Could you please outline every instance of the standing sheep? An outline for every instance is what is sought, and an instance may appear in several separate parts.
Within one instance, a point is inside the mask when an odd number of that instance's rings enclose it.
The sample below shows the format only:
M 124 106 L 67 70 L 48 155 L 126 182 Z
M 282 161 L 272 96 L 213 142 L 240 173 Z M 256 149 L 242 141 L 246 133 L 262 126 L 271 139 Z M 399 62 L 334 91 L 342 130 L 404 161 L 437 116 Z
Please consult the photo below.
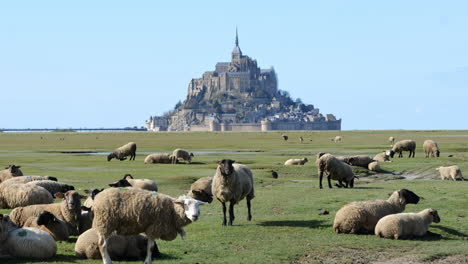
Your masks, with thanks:
M 332 188 L 331 179 L 336 180 L 340 183 L 336 187 L 343 187 L 347 188 L 348 184 L 352 189 L 354 185 L 354 179 L 357 178 L 354 174 L 350 166 L 347 164 L 339 160 L 330 154 L 320 153 L 316 162 L 318 168 L 319 180 L 319 185 L 321 190 L 323 188 L 322 184 L 323 174 L 327 174 L 327 177 L 329 188 Z
M 375 227 L 375 235 L 379 237 L 399 239 L 418 237 L 425 235 L 427 233 L 429 226 L 432 222 L 439 223 L 440 219 L 437 210 L 431 209 L 425 209 L 417 213 L 401 213 L 388 215 L 384 217 L 379 220 Z
M 395 141 L 395 138 L 392 136 L 391 135 L 388 139 L 389 142 L 393 145 Z
M 305 157 L 301 159 L 288 159 L 284 164 L 285 166 L 296 165 L 304 165 L 307 161 L 308 163 L 308 159 Z
M 129 161 L 133 160 L 131 159 L 135 160 L 136 154 L 137 145 L 133 142 L 130 142 L 114 150 L 114 152 L 110 153 L 107 157 L 108 162 L 114 158 L 118 159 L 121 161 L 125 160 L 127 156 L 131 156 L 130 157 Z
M 177 163 L 178 160 L 188 161 L 188 163 L 191 163 L 192 159 L 193 156 L 194 158 L 194 154 L 193 153 L 183 149 L 175 149 L 172 154 L 172 158 L 171 156 L 172 162 L 173 164 Z
M 331 138 L 331 141 L 336 142 L 334 143 L 342 142 L 342 136 L 336 136 L 333 138 Z
M 9 167 L 5 167 L 5 169 L 0 171 L 0 183 L 10 178 L 19 176 L 23 176 L 23 174 L 21 170 L 20 171 L 21 166 L 11 165 L 7 166 Z
M 380 219 L 385 216 L 391 214 L 399 213 L 405 210 L 406 204 L 417 204 L 420 198 L 414 193 L 406 189 L 401 189 L 401 190 L 393 192 L 387 200 L 376 200 L 356 202 L 349 203 L 341 208 L 336 214 L 334 221 L 333 228 L 336 233 L 350 233 L 354 234 L 366 232 L 374 233 L 375 226 Z
M 429 155 L 433 157 L 435 156 L 438 157 L 440 156 L 440 151 L 438 146 L 437 143 L 432 140 L 425 140 L 423 144 L 423 149 L 426 155 L 426 159 L 427 157 L 428 159 Z
M 213 177 L 204 177 L 199 179 L 192 184 L 188 195 L 197 200 L 199 200 L 205 202 L 211 203 L 213 199 L 212 190 L 212 185 Z
M 43 230 L 53 236 L 55 240 L 67 241 L 69 239 L 69 235 L 68 228 L 65 222 L 61 220 L 56 218 L 53 214 L 47 211 L 43 211 L 39 216 L 35 217 L 29 217 L 24 223 L 23 227 L 32 227 Z
M 0 184 L 0 208 L 15 208 L 21 206 L 26 206 L 38 204 L 48 204 L 53 203 L 53 197 L 47 190 L 42 187 L 33 185 L 21 184 L 9 184 L 8 182 L 14 179 L 14 177 Z
M 287 135 L 283 134 L 281 135 L 284 141 L 287 141 L 289 137 Z
M 386 150 L 384 151 L 383 151 L 379 153 L 374 156 L 373 160 L 380 162 L 391 162 L 390 159 L 390 150 Z
M 234 212 L 234 205 L 246 197 L 248 213 L 247 219 L 249 222 L 252 218 L 251 211 L 251 200 L 255 197 L 254 192 L 253 175 L 250 169 L 246 166 L 242 164 L 232 164 L 236 161 L 228 159 L 224 159 L 217 162 L 218 166 L 215 174 L 213 178 L 212 189 L 213 195 L 221 202 L 223 211 L 223 226 L 227 225 L 232 226 L 233 220 L 235 219 Z M 229 223 L 226 219 L 226 203 L 230 202 L 229 211 Z
M 412 155 L 413 159 L 415 155 L 416 143 L 414 140 L 401 140 L 394 144 L 390 152 L 390 157 L 393 158 L 395 153 L 399 153 L 398 157 L 403 157 L 402 151 L 409 151 L 410 153 L 408 157 L 409 159 Z
M 94 214 L 93 229 L 99 234 L 99 248 L 104 264 L 108 264 L 112 263 L 108 251 L 109 239 L 113 234 L 122 235 L 136 235 L 144 232 L 148 239 L 145 263 L 150 264 L 155 239 L 174 240 L 179 233 L 183 239 L 186 236 L 183 227 L 195 221 L 199 218 L 199 206 L 205 203 L 195 200 L 187 196 L 180 197 L 176 200 L 166 195 L 135 189 L 120 190 L 120 189 L 111 188 L 103 191 L 95 198 L 93 209 Z
M 116 182 L 109 184 L 110 187 L 130 187 L 151 191 L 156 191 L 157 193 L 158 189 L 157 185 L 154 180 L 146 179 L 134 179 L 132 175 L 130 174 L 125 174 L 123 178 L 123 179 L 120 180 Z
M 300 136 L 299 139 L 300 143 L 303 143 L 304 140 L 302 136 Z
M 157 153 L 155 154 L 151 154 L 146 157 L 144 161 L 145 164 L 150 164 L 159 163 L 166 164 L 177 163 L 177 160 L 174 161 L 174 156 L 166 153 Z
M 462 175 L 461 171 L 459 167 L 455 165 L 451 166 L 443 167 L 439 167 L 435 169 L 438 171 L 439 171 L 440 175 L 442 180 L 450 180 L 450 179 L 454 181 L 458 180 L 462 180 L 463 181 L 464 179 Z

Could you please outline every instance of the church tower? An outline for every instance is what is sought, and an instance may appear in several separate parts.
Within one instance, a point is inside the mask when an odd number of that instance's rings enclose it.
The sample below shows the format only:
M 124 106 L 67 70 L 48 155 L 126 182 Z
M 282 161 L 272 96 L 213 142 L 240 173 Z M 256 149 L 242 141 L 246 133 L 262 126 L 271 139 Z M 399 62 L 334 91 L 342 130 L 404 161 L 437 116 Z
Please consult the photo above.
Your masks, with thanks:
M 238 40 L 238 36 L 237 27 L 236 30 L 236 35 L 235 42 L 235 46 L 232 52 L 232 60 L 239 59 L 242 57 L 242 53 L 240 49 Z

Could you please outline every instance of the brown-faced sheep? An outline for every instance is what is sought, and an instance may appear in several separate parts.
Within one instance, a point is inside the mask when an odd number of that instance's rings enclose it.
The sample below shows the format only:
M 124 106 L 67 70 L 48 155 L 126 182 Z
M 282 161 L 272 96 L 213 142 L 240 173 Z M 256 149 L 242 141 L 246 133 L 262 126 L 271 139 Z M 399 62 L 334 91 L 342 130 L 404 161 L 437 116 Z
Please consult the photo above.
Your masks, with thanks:
M 437 143 L 432 140 L 425 140 L 423 144 L 423 149 L 426 155 L 426 158 L 430 157 L 428 156 L 435 157 L 433 156 L 439 157 L 440 155 L 440 151 L 438 146 Z
M 403 157 L 402 151 L 409 151 L 410 153 L 408 157 L 408 158 L 413 157 L 413 159 L 415 155 L 416 143 L 414 140 L 401 140 L 394 144 L 390 152 L 390 157 L 393 158 L 395 153 L 399 153 L 398 157 Z
M 13 177 L 22 176 L 23 176 L 23 174 L 21 170 L 20 171 L 21 166 L 11 165 L 7 166 L 9 167 L 5 167 L 5 169 L 0 171 L 0 183 L 4 181 Z
M 354 174 L 350 166 L 347 164 L 339 160 L 330 154 L 320 153 L 316 162 L 318 168 L 319 180 L 319 185 L 321 190 L 323 188 L 322 184 L 323 174 L 327 174 L 327 177 L 329 188 L 332 188 L 331 183 L 332 178 L 340 183 L 336 187 L 343 187 L 347 188 L 349 184 L 351 188 L 354 186 L 354 179 L 357 178 Z
M 417 213 L 401 213 L 388 215 L 380 219 L 375 227 L 375 235 L 379 237 L 398 239 L 410 238 L 423 236 L 427 233 L 429 226 L 432 222 L 438 223 L 440 222 L 440 218 L 437 211 L 431 208 L 425 209 Z
M 457 180 L 461 180 L 463 181 L 464 179 L 462 175 L 461 171 L 459 167 L 455 165 L 452 166 L 442 167 L 440 167 L 436 168 L 437 172 L 438 170 L 440 174 L 442 180 L 451 180 L 455 181 Z
M 113 159 L 114 158 L 118 159 L 121 161 L 125 160 L 127 156 L 131 156 L 130 157 L 129 161 L 133 160 L 131 159 L 135 160 L 136 154 L 137 145 L 133 142 L 130 142 L 116 149 L 111 153 L 107 156 L 107 160 L 109 161 Z
M 308 159 L 305 157 L 301 159 L 288 159 L 284 164 L 285 166 L 296 165 L 304 165 L 307 161 L 308 163 Z
M 213 177 L 204 177 L 199 179 L 192 184 L 189 192 L 189 196 L 193 197 L 194 199 L 199 200 L 205 202 L 211 203 L 213 199 L 212 190 L 212 185 Z
M 109 184 L 110 187 L 130 187 L 151 191 L 158 191 L 158 189 L 157 185 L 154 180 L 146 179 L 134 179 L 132 175 L 130 174 L 125 174 L 123 178 L 124 179 L 119 180 L 116 182 Z

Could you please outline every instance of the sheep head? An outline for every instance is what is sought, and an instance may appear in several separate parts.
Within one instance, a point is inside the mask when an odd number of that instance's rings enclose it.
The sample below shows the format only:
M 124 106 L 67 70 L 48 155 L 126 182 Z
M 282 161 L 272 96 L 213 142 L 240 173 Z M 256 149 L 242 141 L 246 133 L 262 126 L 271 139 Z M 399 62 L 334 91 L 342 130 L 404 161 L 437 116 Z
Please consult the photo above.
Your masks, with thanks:
M 218 167 L 220 169 L 221 173 L 223 176 L 227 176 L 231 175 L 234 171 L 234 167 L 232 165 L 235 161 L 236 160 L 224 159 L 220 161 L 217 161 Z
M 441 219 L 440 218 L 438 214 L 437 210 L 431 208 L 430 210 L 429 208 L 429 213 L 431 214 L 433 218 L 433 222 L 438 223 L 439 223 Z
M 65 192 L 67 193 L 55 193 L 54 195 L 56 198 L 60 198 L 64 200 L 66 203 L 68 209 L 70 210 L 74 210 L 79 212 L 81 209 L 81 203 L 80 199 L 85 199 L 88 197 L 86 196 L 80 195 L 79 193 L 73 190 L 69 191 Z
M 436 152 L 436 157 L 439 157 L 440 155 L 440 151 L 438 149 Z
M 188 196 L 185 195 L 178 198 L 174 201 L 175 204 L 183 206 L 186 217 L 191 221 L 194 222 L 198 220 L 200 213 L 199 206 L 204 204 L 206 203 L 192 198 Z
M 398 191 L 399 196 L 401 202 L 402 200 L 407 204 L 416 204 L 419 202 L 420 198 L 420 197 L 413 192 L 409 190 L 405 189 L 402 189 Z
M 113 183 L 111 183 L 108 185 L 111 187 L 130 187 L 132 186 L 126 179 L 122 179 L 117 181 Z
M 210 203 L 212 202 L 213 198 L 211 194 L 209 194 L 203 190 L 193 190 L 191 191 L 192 195 L 191 195 L 194 199 L 205 202 Z
M 117 158 L 116 157 L 115 153 L 110 153 L 107 157 L 107 161 L 109 161 L 113 159 L 113 158 Z
M 91 199 L 93 199 L 93 201 L 96 195 L 104 190 L 104 188 L 101 189 L 100 190 L 98 189 L 92 189 L 83 191 L 85 192 L 85 193 L 90 195 Z

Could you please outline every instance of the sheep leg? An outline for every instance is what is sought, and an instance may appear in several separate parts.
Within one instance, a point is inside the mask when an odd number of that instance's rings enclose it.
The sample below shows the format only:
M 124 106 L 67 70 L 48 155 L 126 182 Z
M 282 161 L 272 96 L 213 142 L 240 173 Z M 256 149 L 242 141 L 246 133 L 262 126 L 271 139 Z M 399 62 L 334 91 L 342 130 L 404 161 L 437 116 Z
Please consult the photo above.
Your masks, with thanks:
M 222 203 L 223 213 L 223 221 L 222 226 L 226 226 L 227 221 L 226 216 L 226 205 L 223 201 Z
M 322 182 L 323 175 L 323 171 L 320 171 L 319 179 L 319 183 L 320 189 L 323 189 Z
M 98 239 L 99 249 L 103 260 L 103 264 L 112 264 L 112 261 L 108 252 L 107 246 L 108 242 L 107 239 L 103 238 L 103 236 L 99 234 L 99 241 Z
M 329 188 L 332 188 L 331 181 L 331 177 L 329 174 L 327 177 Z
M 235 202 L 233 201 L 230 202 L 229 211 L 229 220 L 228 225 L 231 226 L 232 226 L 233 222 L 235 218 L 234 213 L 234 206 Z
M 152 253 L 154 244 L 154 240 L 148 237 L 147 244 L 147 253 L 146 258 L 144 264 L 151 264 L 152 262 Z
M 354 179 L 351 179 L 349 184 L 351 189 L 352 188 L 354 187 Z
M 251 203 L 250 199 L 247 198 L 247 205 L 248 213 L 247 220 L 250 221 L 251 221 L 252 217 L 251 212 Z

